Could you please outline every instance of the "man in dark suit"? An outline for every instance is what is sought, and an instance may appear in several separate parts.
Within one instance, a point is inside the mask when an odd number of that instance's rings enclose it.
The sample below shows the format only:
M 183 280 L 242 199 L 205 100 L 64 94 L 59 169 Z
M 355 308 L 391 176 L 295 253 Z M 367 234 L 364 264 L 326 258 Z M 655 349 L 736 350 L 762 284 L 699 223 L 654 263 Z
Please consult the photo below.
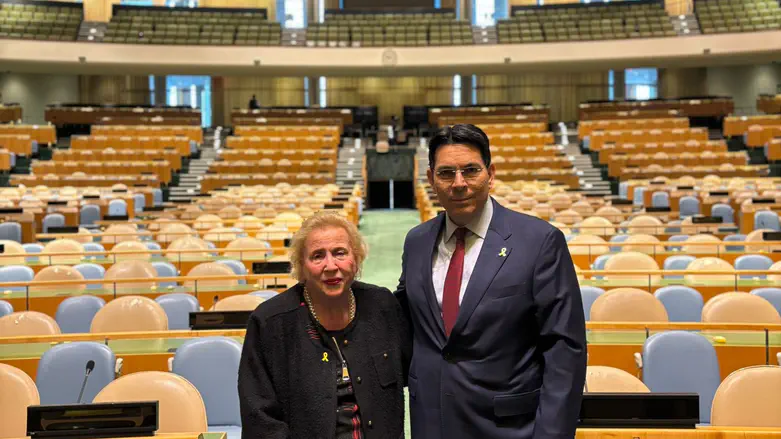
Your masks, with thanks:
M 545 221 L 506 209 L 489 196 L 496 170 L 491 162 L 488 138 L 483 131 L 471 124 L 443 128 L 430 140 L 428 179 L 446 213 L 413 228 L 406 237 L 397 296 L 410 318 L 414 335 L 413 355 L 409 376 L 412 439 L 569 439 L 574 437 L 586 374 L 586 349 L 585 322 L 577 277 L 563 234 Z

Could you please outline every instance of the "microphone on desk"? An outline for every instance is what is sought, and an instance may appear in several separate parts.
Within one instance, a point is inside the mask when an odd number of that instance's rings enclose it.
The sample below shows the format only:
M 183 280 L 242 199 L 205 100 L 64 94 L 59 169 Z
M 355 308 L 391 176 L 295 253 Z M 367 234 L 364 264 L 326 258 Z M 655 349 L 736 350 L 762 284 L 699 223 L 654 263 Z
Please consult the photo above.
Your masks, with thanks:
M 89 376 L 93 370 L 95 366 L 95 362 L 92 360 L 90 360 L 86 363 L 86 367 L 84 379 L 81 388 L 77 402 L 77 404 L 81 403 L 81 402 L 83 395 L 88 379 Z

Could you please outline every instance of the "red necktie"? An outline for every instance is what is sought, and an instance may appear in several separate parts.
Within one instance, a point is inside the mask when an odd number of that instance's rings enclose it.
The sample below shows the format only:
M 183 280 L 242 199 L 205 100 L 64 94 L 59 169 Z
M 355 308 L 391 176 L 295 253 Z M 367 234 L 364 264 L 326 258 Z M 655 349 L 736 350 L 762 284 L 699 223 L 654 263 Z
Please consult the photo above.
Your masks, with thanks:
M 451 258 L 444 285 L 442 304 L 443 317 L 446 334 L 449 338 L 449 336 L 458 316 L 460 291 L 461 287 L 465 250 L 465 236 L 467 229 L 459 226 L 454 233 L 457 239 L 455 249 Z

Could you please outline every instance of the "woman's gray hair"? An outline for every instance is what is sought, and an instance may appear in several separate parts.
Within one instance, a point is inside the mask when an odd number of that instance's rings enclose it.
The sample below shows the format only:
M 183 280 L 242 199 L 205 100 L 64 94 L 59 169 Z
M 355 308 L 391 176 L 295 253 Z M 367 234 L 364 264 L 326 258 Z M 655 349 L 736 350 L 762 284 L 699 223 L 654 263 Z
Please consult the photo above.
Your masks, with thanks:
M 321 211 L 306 219 L 299 230 L 293 235 L 289 252 L 289 257 L 291 264 L 291 276 L 299 282 L 303 281 L 304 263 L 307 238 L 313 231 L 330 227 L 342 228 L 346 231 L 351 247 L 351 252 L 356 266 L 356 279 L 360 276 L 362 264 L 368 254 L 368 246 L 355 225 L 340 215 L 324 211 Z

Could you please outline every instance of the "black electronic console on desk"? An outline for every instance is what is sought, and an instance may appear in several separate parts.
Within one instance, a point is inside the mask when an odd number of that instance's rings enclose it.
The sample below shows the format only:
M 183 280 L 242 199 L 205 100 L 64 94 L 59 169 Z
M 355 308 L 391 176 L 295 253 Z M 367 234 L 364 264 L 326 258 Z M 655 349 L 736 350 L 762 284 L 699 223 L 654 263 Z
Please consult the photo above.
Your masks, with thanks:
M 144 437 L 153 436 L 159 425 L 159 415 L 158 401 L 56 405 L 45 405 L 29 406 L 27 410 L 27 434 L 32 438 L 59 439 L 137 437 Z
M 693 429 L 699 422 L 699 396 L 695 393 L 593 393 L 585 392 L 581 406 L 578 428 L 664 428 Z
M 202 312 L 189 312 L 189 325 L 192 330 L 217 330 L 240 329 L 246 329 L 248 321 L 251 315 L 252 311 L 206 311 Z

